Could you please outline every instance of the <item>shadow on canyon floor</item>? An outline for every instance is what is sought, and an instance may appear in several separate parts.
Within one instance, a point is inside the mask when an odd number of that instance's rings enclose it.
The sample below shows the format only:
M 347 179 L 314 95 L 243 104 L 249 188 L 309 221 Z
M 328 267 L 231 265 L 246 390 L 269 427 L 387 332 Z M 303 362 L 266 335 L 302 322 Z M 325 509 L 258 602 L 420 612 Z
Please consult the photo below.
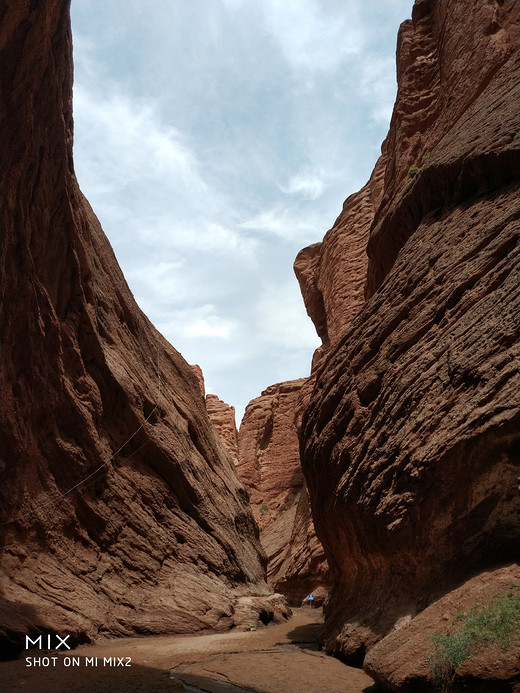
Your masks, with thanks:
M 296 627 L 287 633 L 287 637 L 290 641 L 290 644 L 298 646 L 304 649 L 320 649 L 317 640 L 317 633 L 322 622 L 322 618 L 319 619 L 321 620 Z

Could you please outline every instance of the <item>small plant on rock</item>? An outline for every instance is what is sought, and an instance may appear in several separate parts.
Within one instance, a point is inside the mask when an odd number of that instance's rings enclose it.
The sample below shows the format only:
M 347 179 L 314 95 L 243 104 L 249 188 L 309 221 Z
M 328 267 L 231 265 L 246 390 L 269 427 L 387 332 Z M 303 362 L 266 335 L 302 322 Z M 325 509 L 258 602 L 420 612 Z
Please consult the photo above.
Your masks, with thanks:
M 518 133 L 517 131 L 513 137 L 513 141 L 515 141 L 520 140 L 520 130 Z
M 433 635 L 434 653 L 428 659 L 428 665 L 434 684 L 438 690 L 445 692 L 451 691 L 456 669 L 465 661 L 488 645 L 498 644 L 503 650 L 507 650 L 511 645 L 520 643 L 520 584 L 513 591 L 507 594 L 498 595 L 487 607 L 477 605 L 467 613 L 461 612 L 455 618 L 455 623 L 462 623 L 461 627 L 455 633 L 444 636 Z
M 408 171 L 408 178 L 413 178 L 419 174 L 421 170 L 420 167 L 416 166 L 410 166 L 409 170 Z

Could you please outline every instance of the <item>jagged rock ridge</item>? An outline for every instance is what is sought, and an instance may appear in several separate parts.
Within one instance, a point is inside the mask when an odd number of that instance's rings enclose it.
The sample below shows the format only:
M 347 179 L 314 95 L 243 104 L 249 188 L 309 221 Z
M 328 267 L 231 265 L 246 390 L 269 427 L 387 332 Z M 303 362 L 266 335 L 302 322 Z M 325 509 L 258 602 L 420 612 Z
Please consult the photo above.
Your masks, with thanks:
M 2 639 L 14 646 L 18 637 L 44 631 L 71 633 L 76 641 L 93 639 L 99 634 L 187 632 L 208 628 L 223 629 L 233 624 L 234 605 L 240 595 L 266 594 L 264 559 L 245 490 L 236 475 L 233 463 L 208 419 L 195 375 L 178 352 L 157 332 L 136 305 L 105 236 L 75 179 L 72 152 L 72 66 L 69 3 L 62 0 L 39 2 L 6 2 L 0 8 L 2 169 L 2 462 Z
M 321 637 L 329 651 L 361 665 L 367 652 L 367 667 L 378 682 L 392 690 L 417 691 L 429 681 L 419 620 L 442 636 L 452 626 L 455 610 L 425 609 L 458 586 L 469 603 L 484 584 L 511 585 L 520 537 L 518 474 L 520 464 L 519 349 L 516 321 L 520 306 L 518 277 L 520 164 L 518 59 L 519 3 L 509 0 L 498 2 L 416 1 L 410 20 L 400 28 L 397 55 L 398 93 L 389 132 L 370 183 L 347 201 L 343 215 L 354 210 L 348 229 L 359 259 L 359 242 L 367 241 L 365 304 L 360 298 L 358 278 L 352 289 L 358 310 L 333 301 L 344 285 L 344 227 L 332 229 L 322 243 L 299 254 L 297 270 L 307 307 L 325 344 L 314 366 L 315 386 L 301 426 L 301 453 L 317 533 L 324 546 L 334 584 Z M 511 649 L 502 668 L 492 667 L 492 656 L 462 670 L 459 677 L 475 690 L 519 680 L 518 649 Z M 402 626 L 400 649 L 387 633 Z

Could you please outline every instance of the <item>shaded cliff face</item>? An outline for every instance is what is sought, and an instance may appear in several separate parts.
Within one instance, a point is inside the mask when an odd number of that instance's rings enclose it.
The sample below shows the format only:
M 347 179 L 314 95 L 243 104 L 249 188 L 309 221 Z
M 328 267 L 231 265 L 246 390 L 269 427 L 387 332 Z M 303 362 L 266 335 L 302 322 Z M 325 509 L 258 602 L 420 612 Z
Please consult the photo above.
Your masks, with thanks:
M 327 583 L 327 566 L 320 543 L 316 537 L 310 511 L 308 496 L 300 464 L 299 451 L 298 428 L 307 390 L 305 378 L 269 386 L 261 395 L 248 404 L 239 430 L 239 462 L 236 470 L 248 490 L 253 511 L 261 530 L 261 541 L 268 558 L 267 574 L 269 583 L 278 591 L 287 596 L 291 604 L 298 606 L 307 593 Z
M 435 658 L 435 647 L 432 637 L 433 633 L 442 637 L 451 636 L 459 631 L 463 623 L 462 614 L 469 614 L 476 609 L 485 610 L 499 598 L 519 597 L 520 565 L 512 564 L 480 573 L 434 602 L 413 618 L 407 614 L 400 620 L 393 631 L 369 651 L 364 663 L 364 669 L 388 690 L 412 693 L 422 690 L 431 690 L 431 674 L 428 658 Z M 509 647 L 505 648 L 495 641 L 479 651 L 458 666 L 455 685 L 462 684 L 463 688 L 455 688 L 446 676 L 446 690 L 467 690 L 488 693 L 504 691 L 515 691 L 519 681 L 520 643 L 512 638 Z M 494 622 L 491 616 L 489 623 Z
M 97 219 L 77 186 L 72 161 L 72 80 L 71 37 L 67 1 L 9 2 L 0 6 L 2 168 L 2 454 L 2 637 L 14 642 L 17 636 L 44 630 L 72 633 L 77 640 L 93 639 L 98 634 L 182 632 L 231 626 L 236 595 L 267 592 L 262 553 L 246 493 L 236 475 L 233 464 L 209 421 L 195 375 L 177 351 L 163 339 L 137 307 Z
M 321 606 L 330 588 L 329 572 L 322 545 L 316 535 L 311 512 L 307 489 L 305 482 L 295 499 L 296 504 L 291 507 L 265 526 L 261 534 L 261 542 L 268 558 L 267 571 L 268 582 L 278 592 L 284 595 L 291 606 L 301 606 L 309 593 L 315 593 L 314 606 Z
M 447 591 L 483 568 L 516 560 L 520 535 L 520 511 L 517 481 L 520 461 L 519 354 L 516 321 L 520 306 L 518 277 L 520 143 L 513 138 L 519 130 L 518 2 L 416 2 L 412 19 L 401 26 L 398 43 L 398 96 L 383 153 L 369 185 L 346 202 L 348 210 L 360 209 L 359 223 L 353 215 L 349 233 L 359 228 L 367 239 L 366 304 L 354 293 L 357 316 L 350 306 L 343 307 L 345 318 L 328 318 L 325 274 L 344 274 L 344 261 L 326 265 L 326 244 L 343 244 L 342 230 L 330 231 L 323 244 L 298 256 L 310 315 L 319 303 L 316 287 L 321 290 L 325 314 L 312 315 L 318 329 L 344 321 L 341 329 L 327 327 L 331 346 L 316 364 L 314 390 L 303 420 L 301 435 L 302 464 L 308 484 L 315 524 L 331 568 L 334 586 L 322 636 L 328 650 L 356 662 L 404 616 L 411 618 Z M 388 660 L 370 661 L 371 673 L 387 686 L 394 686 L 388 668 Z M 410 671 L 405 677 L 411 691 L 418 681 Z M 370 220 L 368 193 L 375 210 Z M 331 287 L 344 279 L 329 277 Z

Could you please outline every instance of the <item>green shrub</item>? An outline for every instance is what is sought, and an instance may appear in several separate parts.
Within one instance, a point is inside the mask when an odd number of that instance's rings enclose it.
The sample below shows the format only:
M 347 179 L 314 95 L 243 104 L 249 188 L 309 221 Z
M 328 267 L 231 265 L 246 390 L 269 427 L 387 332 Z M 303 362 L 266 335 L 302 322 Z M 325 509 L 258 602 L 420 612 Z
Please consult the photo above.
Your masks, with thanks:
M 513 137 L 513 141 L 516 141 L 520 139 L 520 130 L 518 133 L 517 131 Z
M 455 633 L 445 636 L 433 635 L 434 653 L 428 659 L 428 666 L 434 682 L 437 688 L 443 691 L 451 691 L 451 686 L 456 669 L 465 661 L 488 645 L 496 644 L 506 651 L 512 644 L 520 643 L 520 584 L 509 594 L 498 595 L 487 607 L 477 605 L 467 613 L 460 612 L 455 618 L 455 623 L 462 623 L 461 627 Z
M 412 178 L 419 174 L 420 170 L 421 171 L 420 167 L 416 166 L 410 166 L 409 170 L 408 171 L 408 178 Z
M 264 504 L 263 504 L 260 509 L 260 512 L 263 514 L 265 514 L 269 509 L 268 505 Z

